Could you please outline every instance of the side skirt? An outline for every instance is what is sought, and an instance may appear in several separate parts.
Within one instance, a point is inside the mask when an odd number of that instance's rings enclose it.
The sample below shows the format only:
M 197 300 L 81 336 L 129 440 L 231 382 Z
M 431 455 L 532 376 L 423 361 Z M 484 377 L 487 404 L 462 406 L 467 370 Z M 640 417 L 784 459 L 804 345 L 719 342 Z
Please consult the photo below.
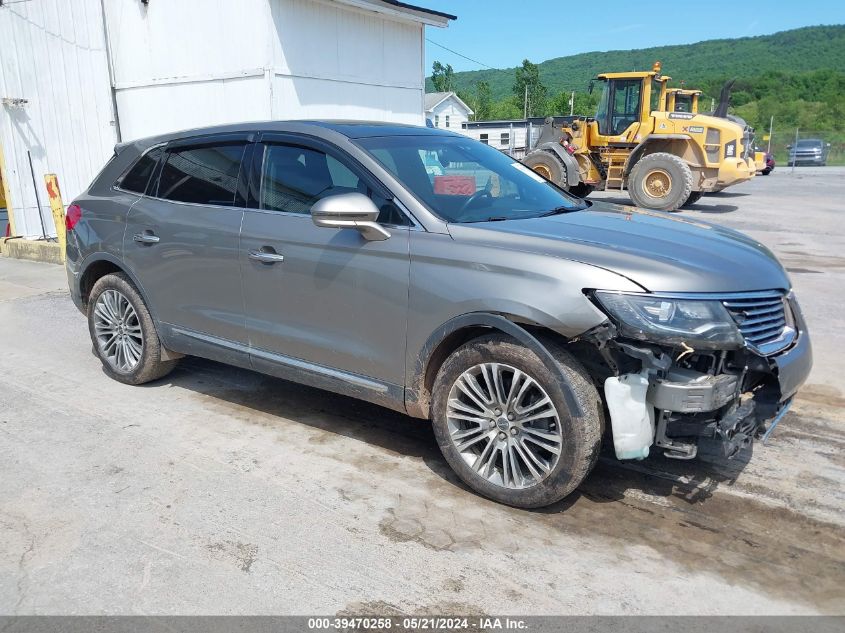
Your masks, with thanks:
M 169 349 L 184 354 L 197 356 L 256 371 L 293 382 L 373 403 L 402 413 L 406 413 L 403 387 L 346 371 L 327 367 L 262 349 L 252 348 L 245 344 L 161 323 L 160 329 Z

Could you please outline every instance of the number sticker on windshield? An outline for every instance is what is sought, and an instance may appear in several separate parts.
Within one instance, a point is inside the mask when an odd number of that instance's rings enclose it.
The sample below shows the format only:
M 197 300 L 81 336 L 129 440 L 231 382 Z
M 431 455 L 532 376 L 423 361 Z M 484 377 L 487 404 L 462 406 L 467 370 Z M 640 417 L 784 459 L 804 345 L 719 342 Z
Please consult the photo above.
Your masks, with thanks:
M 545 183 L 546 181 L 543 177 L 524 165 L 518 162 L 511 163 L 513 167 L 527 175 L 536 181 L 541 183 Z

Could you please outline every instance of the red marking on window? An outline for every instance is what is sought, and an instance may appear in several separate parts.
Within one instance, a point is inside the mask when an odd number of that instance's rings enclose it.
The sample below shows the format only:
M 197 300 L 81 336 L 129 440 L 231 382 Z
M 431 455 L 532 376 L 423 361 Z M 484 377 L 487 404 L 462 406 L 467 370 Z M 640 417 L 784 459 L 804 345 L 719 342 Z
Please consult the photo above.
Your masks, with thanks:
M 473 195 L 476 191 L 476 182 L 473 176 L 450 175 L 452 176 L 434 176 L 434 193 L 441 195 L 466 196 Z

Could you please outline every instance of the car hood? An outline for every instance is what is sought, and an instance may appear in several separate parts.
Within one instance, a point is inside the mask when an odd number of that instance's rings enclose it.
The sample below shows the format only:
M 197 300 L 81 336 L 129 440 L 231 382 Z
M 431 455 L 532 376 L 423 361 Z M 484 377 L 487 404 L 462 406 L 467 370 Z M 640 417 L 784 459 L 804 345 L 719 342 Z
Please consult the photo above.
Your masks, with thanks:
M 792 286 L 781 264 L 765 246 L 742 233 L 716 225 L 684 217 L 626 206 L 597 203 L 587 209 L 540 218 L 466 224 L 450 224 L 449 229 L 454 239 L 486 243 L 497 248 L 545 253 L 552 256 L 581 262 L 606 269 L 626 277 L 650 292 L 697 292 L 720 293 L 775 289 L 787 290 Z

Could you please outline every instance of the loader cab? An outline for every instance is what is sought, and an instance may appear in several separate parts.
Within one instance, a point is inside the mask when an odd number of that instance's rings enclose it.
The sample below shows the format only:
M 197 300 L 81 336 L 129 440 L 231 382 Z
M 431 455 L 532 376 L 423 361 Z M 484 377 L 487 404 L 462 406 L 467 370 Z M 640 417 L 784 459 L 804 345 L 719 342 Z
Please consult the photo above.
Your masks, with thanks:
M 597 81 L 601 82 L 602 91 L 595 117 L 599 135 L 607 137 L 625 136 L 628 141 L 632 141 L 642 124 L 650 120 L 651 112 L 661 110 L 665 105 L 667 77 L 662 77 L 656 72 L 651 72 L 611 73 L 598 75 Z
M 698 113 L 700 90 L 689 90 L 674 88 L 667 90 L 667 95 L 666 110 L 669 112 L 682 112 L 694 114 Z

